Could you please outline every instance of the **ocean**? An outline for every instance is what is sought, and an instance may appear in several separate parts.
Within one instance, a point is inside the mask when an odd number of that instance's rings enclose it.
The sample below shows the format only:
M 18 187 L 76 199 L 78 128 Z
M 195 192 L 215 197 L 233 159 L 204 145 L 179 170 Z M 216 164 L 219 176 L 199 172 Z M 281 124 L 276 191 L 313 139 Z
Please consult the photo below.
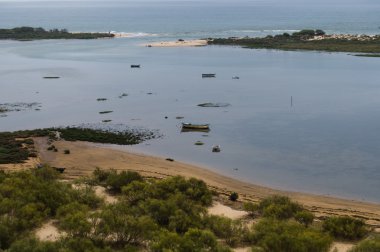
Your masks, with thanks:
M 380 202 L 378 190 L 380 186 L 380 112 L 379 59 L 356 57 L 346 53 L 335 53 L 267 50 L 253 50 L 236 47 L 213 46 L 194 48 L 150 48 L 143 46 L 152 41 L 233 36 L 261 36 L 295 31 L 305 28 L 319 28 L 331 33 L 380 34 L 380 4 L 375 1 L 317 1 L 279 1 L 0 1 L 0 23 L 2 28 L 21 26 L 68 29 L 72 31 L 114 32 L 123 33 L 127 38 L 88 40 L 58 40 L 21 42 L 0 40 L 0 103 L 37 102 L 41 104 L 41 111 L 29 110 L 8 113 L 6 117 L 0 117 L 0 131 L 91 123 L 110 125 L 123 125 L 159 130 L 163 137 L 145 142 L 137 146 L 117 147 L 196 164 L 242 180 L 285 190 L 309 192 L 362 200 Z M 210 133 L 180 133 L 180 122 L 210 123 Z M 232 105 L 224 108 L 201 108 L 196 105 L 205 102 L 224 102 Z M 216 73 L 215 79 L 201 79 L 201 73 Z M 221 153 L 211 153 L 211 147 L 217 144 L 221 146 Z M 47 75 L 57 75 L 63 77 L 56 80 L 42 79 Z M 97 112 L 111 109 L 113 113 L 101 115 Z M 131 69 L 130 64 L 141 64 L 141 69 Z M 197 141 L 204 141 L 204 146 L 193 145 Z M 108 98 L 103 102 L 96 101 L 101 97 Z M 123 93 L 128 93 L 126 97 L 118 98 Z M 113 120 L 107 124 L 101 120 Z M 239 75 L 239 80 L 231 79 Z

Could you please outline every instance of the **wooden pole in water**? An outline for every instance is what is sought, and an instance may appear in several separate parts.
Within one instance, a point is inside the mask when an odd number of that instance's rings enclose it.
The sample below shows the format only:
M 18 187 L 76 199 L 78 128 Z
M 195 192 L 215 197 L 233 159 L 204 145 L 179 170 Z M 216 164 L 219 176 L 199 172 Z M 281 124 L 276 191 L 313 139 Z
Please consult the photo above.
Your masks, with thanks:
M 293 105 L 293 97 L 291 95 L 291 108 Z

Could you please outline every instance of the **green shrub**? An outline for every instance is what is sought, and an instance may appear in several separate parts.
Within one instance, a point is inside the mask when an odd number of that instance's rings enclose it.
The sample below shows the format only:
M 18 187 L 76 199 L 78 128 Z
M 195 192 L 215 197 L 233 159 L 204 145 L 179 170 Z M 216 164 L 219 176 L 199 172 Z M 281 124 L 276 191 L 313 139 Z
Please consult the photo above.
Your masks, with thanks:
M 237 200 L 239 197 L 238 193 L 234 192 L 232 192 L 229 197 L 230 200 L 233 201 L 237 201 Z
M 8 251 L 11 252 L 55 252 L 59 250 L 59 244 L 54 242 L 47 242 L 41 241 L 35 238 L 32 238 L 28 237 L 17 241 L 12 244 Z
M 325 220 L 323 224 L 323 231 L 330 233 L 334 237 L 340 239 L 355 240 L 363 238 L 368 232 L 368 230 L 363 220 L 357 219 L 347 216 L 341 217 L 330 217 Z
M 64 154 L 70 154 L 70 150 L 69 149 L 65 149 L 64 152 Z
M 301 206 L 297 203 L 291 201 L 288 197 L 275 195 L 262 200 L 259 204 L 258 209 L 259 207 L 259 213 L 263 215 L 264 217 L 268 217 L 280 219 L 286 219 L 294 217 L 295 214 L 300 211 L 303 210 Z
M 131 171 L 123 171 L 119 173 L 115 171 L 111 171 L 107 178 L 106 183 L 107 186 L 112 190 L 117 192 L 121 192 L 121 187 L 126 186 L 134 181 L 142 181 L 143 179 L 141 175 L 139 173 Z
M 314 217 L 314 216 L 311 212 L 304 210 L 297 212 L 294 217 L 298 222 L 306 226 L 306 227 L 313 223 Z
M 247 228 L 243 224 L 240 220 L 232 220 L 226 217 L 216 216 L 211 216 L 205 217 L 205 226 L 213 232 L 217 237 L 225 240 L 228 245 L 234 247 L 241 243 L 243 238 L 248 232 Z
M 349 251 L 350 252 L 379 252 L 380 250 L 380 237 L 378 236 L 376 237 L 372 237 L 360 242 L 360 243 Z
M 249 215 L 253 217 L 257 215 L 259 210 L 259 208 L 258 204 L 257 204 L 250 202 L 244 202 L 243 205 L 243 209 L 248 212 Z
M 111 170 L 106 171 L 99 168 L 99 167 L 95 167 L 97 168 L 93 171 L 93 177 L 96 184 L 100 184 L 103 185 L 106 181 L 111 173 Z
M 316 230 L 307 228 L 300 224 L 295 222 L 272 219 L 264 219 L 254 226 L 253 240 L 255 244 L 267 252 L 282 252 L 286 251 L 297 252 L 326 252 L 329 250 L 332 240 L 329 235 L 320 232 Z
M 101 212 L 98 217 L 97 234 L 105 240 L 108 237 L 114 237 L 114 243 L 118 245 L 118 246 L 123 245 L 140 245 L 145 243 L 151 239 L 157 230 L 157 226 L 154 222 L 149 216 L 145 216 L 137 217 L 133 216 L 130 209 L 127 208 L 129 207 L 120 203 L 118 204 L 110 205 Z

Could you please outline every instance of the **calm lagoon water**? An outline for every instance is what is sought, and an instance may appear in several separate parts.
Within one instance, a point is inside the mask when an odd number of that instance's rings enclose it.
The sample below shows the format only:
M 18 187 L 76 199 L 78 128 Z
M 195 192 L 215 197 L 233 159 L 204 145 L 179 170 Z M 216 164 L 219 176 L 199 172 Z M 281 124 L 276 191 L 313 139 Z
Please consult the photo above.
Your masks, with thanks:
M 177 160 L 199 164 L 228 175 L 251 182 L 283 189 L 318 193 L 380 202 L 380 133 L 380 88 L 379 77 L 380 61 L 376 58 L 361 58 L 342 53 L 290 52 L 267 50 L 251 50 L 234 47 L 170 48 L 148 48 L 140 45 L 155 40 L 223 35 L 263 35 L 281 30 L 297 30 L 307 25 L 337 32 L 364 33 L 376 33 L 380 24 L 379 5 L 370 1 L 362 5 L 352 4 L 325 9 L 329 4 L 314 6 L 308 16 L 301 14 L 312 8 L 303 4 L 285 7 L 275 2 L 265 3 L 258 1 L 232 3 L 198 2 L 144 2 L 140 3 L 112 2 L 112 4 L 80 2 L 60 2 L 47 4 L 42 2 L 14 3 L 0 1 L 0 24 L 9 27 L 24 25 L 51 27 L 65 27 L 71 30 L 102 31 L 113 30 L 131 33 L 132 38 L 84 41 L 40 41 L 26 42 L 0 41 L 0 102 L 40 102 L 42 111 L 25 111 L 9 113 L 7 117 L 0 117 L 0 131 L 88 123 L 98 123 L 105 119 L 113 119 L 112 123 L 159 130 L 165 137 L 127 148 L 136 151 L 173 158 Z M 180 122 L 175 116 L 184 116 L 184 121 L 211 123 L 211 133 L 180 133 Z M 204 102 L 228 102 L 232 106 L 225 108 L 200 108 L 195 105 Z M 201 73 L 216 73 L 216 79 L 201 79 Z M 221 145 L 222 153 L 212 153 L 210 147 L 215 144 Z M 47 75 L 60 75 L 62 79 L 48 80 L 41 78 Z M 142 64 L 142 69 L 131 69 L 129 64 Z M 99 115 L 102 110 L 114 110 L 111 114 Z M 194 146 L 197 140 L 203 141 L 205 146 Z M 99 97 L 109 98 L 104 102 L 96 102 Z M 128 93 L 128 97 L 118 98 L 121 93 Z M 113 15 L 99 15 L 106 10 Z M 240 76 L 239 80 L 231 79 L 234 75 Z M 271 18 L 264 16 L 272 11 Z M 289 103 L 292 95 L 293 106 Z

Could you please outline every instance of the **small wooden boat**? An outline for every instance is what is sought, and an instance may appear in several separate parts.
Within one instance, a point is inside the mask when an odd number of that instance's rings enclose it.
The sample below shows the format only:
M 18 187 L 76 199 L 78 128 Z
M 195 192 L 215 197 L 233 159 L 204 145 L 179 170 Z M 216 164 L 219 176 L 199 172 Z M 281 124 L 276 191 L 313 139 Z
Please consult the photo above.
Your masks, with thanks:
M 199 130 L 209 130 L 209 124 L 196 124 L 186 123 L 182 123 L 182 129 L 186 129 Z
M 42 78 L 47 79 L 58 79 L 61 77 L 57 76 L 45 76 Z
M 202 74 L 202 78 L 215 78 L 216 76 L 216 74 L 208 73 L 204 73 L 206 74 Z
M 136 65 L 138 64 L 133 64 L 132 63 L 131 68 L 140 68 L 140 64 Z
M 208 132 L 210 131 L 209 124 L 196 124 L 186 123 L 182 123 L 182 127 L 181 132 Z
M 236 80 L 241 78 L 238 76 L 234 76 L 231 78 Z

